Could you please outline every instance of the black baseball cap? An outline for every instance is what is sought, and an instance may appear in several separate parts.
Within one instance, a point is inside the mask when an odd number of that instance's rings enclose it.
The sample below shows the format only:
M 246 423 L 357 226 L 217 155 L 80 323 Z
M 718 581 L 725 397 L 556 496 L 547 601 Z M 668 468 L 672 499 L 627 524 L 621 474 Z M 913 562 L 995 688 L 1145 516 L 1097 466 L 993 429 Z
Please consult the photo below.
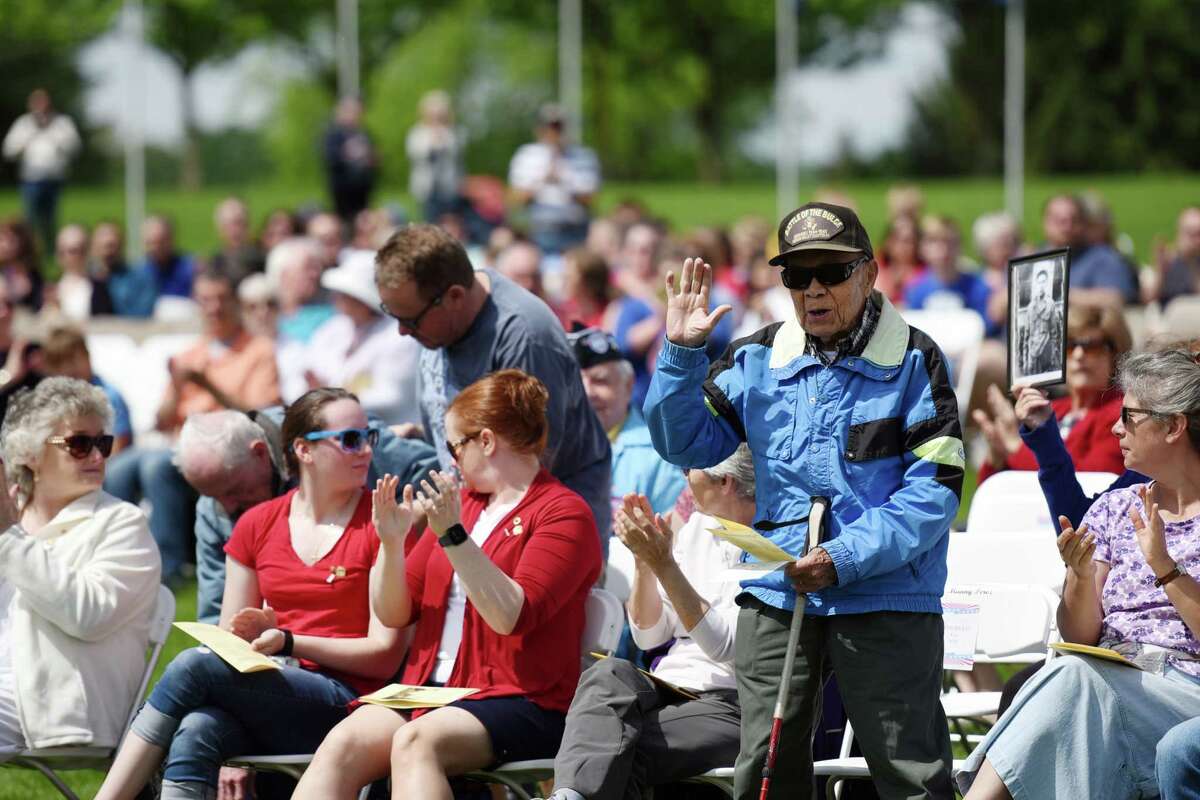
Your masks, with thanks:
M 787 214 L 781 222 L 778 231 L 779 254 L 768 262 L 774 266 L 782 266 L 790 255 L 806 251 L 828 251 L 852 253 L 861 253 L 873 259 L 873 249 L 868 235 L 855 212 L 847 207 L 819 202 L 811 202 Z
M 614 337 L 610 334 L 597 328 L 581 328 L 566 334 L 581 370 L 601 364 L 625 359 Z

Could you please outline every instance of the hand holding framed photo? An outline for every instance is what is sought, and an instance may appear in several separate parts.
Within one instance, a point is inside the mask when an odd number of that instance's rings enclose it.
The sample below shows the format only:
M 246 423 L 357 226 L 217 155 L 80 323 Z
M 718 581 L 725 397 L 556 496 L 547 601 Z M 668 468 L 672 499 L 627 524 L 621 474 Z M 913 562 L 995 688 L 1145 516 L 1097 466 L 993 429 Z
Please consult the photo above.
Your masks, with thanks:
M 1066 370 L 1066 326 L 1070 257 L 1067 248 L 1015 258 L 1009 261 L 1009 310 L 1008 385 L 1022 384 L 1041 387 L 1064 383 Z

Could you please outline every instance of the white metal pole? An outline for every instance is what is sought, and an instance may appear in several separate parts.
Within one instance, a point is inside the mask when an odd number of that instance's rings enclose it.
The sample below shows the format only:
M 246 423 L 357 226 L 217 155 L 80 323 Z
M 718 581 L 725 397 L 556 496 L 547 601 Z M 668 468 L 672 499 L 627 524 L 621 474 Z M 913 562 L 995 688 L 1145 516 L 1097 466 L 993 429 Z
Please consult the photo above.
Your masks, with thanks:
M 774 94 L 776 125 L 776 195 L 777 217 L 781 218 L 797 206 L 799 197 L 799 135 L 795 104 L 789 101 L 789 87 L 795 75 L 798 62 L 798 39 L 797 0 L 776 0 L 776 74 Z
M 558 53 L 560 102 L 568 118 L 568 133 L 575 142 L 583 141 L 582 81 L 582 50 L 583 46 L 581 0 L 559 0 L 559 22 Z
M 1004 148 L 1005 196 L 1006 207 L 1020 225 L 1023 219 L 1024 205 L 1023 191 L 1024 185 L 1024 137 L 1025 73 L 1025 15 L 1024 0 L 1008 0 L 1005 21 L 1005 99 L 1004 128 L 1005 144 Z
M 358 32 L 358 0 L 337 0 L 337 35 L 338 89 L 340 98 L 360 96 L 360 89 L 359 37 Z
M 126 243 L 126 261 L 131 264 L 139 263 L 142 255 L 141 229 L 146 211 L 145 197 L 146 193 L 144 147 L 145 102 L 143 52 L 144 46 L 144 21 L 142 0 L 125 0 L 122 21 L 126 53 L 123 84 L 124 140 L 124 168 Z

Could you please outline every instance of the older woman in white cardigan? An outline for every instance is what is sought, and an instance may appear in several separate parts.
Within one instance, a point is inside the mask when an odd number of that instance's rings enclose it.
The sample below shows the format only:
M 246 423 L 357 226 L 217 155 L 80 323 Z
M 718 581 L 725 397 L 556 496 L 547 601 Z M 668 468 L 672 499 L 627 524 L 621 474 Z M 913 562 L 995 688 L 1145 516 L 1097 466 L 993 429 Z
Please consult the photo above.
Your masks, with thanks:
M 16 396 L 9 404 L 0 433 L 4 470 L 0 477 L 0 760 L 24 749 L 77 745 L 116 747 L 142 673 L 161 569 L 159 555 L 142 511 L 101 491 L 107 456 L 112 452 L 112 411 L 102 390 L 78 379 L 51 378 Z

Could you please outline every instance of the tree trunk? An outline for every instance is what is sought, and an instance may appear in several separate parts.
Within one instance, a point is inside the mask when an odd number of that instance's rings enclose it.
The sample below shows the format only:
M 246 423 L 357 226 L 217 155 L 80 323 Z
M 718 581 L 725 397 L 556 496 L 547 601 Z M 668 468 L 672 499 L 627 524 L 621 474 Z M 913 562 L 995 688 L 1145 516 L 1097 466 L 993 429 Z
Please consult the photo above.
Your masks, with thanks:
M 195 68 L 181 67 L 180 97 L 181 119 L 183 135 L 183 145 L 180 174 L 180 188 L 187 190 L 197 190 L 203 185 L 203 168 L 196 126 L 192 74 Z

